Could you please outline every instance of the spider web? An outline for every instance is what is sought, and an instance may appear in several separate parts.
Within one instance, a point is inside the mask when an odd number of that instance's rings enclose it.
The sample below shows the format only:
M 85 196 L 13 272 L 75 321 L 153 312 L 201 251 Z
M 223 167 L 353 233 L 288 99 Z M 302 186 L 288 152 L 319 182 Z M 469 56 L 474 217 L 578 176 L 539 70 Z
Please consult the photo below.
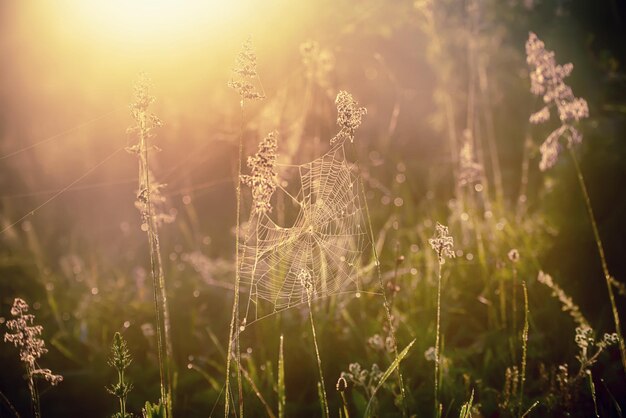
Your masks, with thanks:
M 292 227 L 285 227 L 277 224 L 267 215 L 254 215 L 249 226 L 249 234 L 242 248 L 240 268 L 240 280 L 250 288 L 246 318 L 252 304 L 255 309 L 257 318 L 259 305 L 267 305 L 275 312 L 307 301 L 309 291 L 312 300 L 347 291 L 360 291 L 359 271 L 362 263 L 363 252 L 369 243 L 361 198 L 360 184 L 353 165 L 346 160 L 343 142 L 332 147 L 326 154 L 311 162 L 294 167 L 299 181 L 299 191 L 293 195 L 279 185 L 278 193 L 285 193 L 295 204 L 297 211 Z M 307 277 L 307 284 L 302 280 Z

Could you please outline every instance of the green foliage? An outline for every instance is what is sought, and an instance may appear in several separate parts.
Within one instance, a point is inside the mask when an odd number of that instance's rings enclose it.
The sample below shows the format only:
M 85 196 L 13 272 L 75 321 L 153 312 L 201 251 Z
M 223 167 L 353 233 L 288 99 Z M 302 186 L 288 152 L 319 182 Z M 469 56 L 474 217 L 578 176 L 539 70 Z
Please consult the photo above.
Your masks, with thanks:
M 472 416 L 472 406 L 474 398 L 474 391 L 472 390 L 470 397 L 470 398 L 467 402 L 462 405 L 459 415 L 459 418 L 471 418 Z
M 111 350 L 111 356 L 109 360 L 109 365 L 117 370 L 118 374 L 118 381 L 111 386 L 107 387 L 107 391 L 118 398 L 119 402 L 120 411 L 114 414 L 112 418 L 131 418 L 133 415 L 126 412 L 126 402 L 128 395 L 132 389 L 132 384 L 126 380 L 126 370 L 132 362 L 132 358 L 126 342 L 119 332 L 115 332 Z
M 143 415 L 143 418 L 166 418 L 166 412 L 165 406 L 161 403 L 153 404 L 147 401 L 142 411 Z

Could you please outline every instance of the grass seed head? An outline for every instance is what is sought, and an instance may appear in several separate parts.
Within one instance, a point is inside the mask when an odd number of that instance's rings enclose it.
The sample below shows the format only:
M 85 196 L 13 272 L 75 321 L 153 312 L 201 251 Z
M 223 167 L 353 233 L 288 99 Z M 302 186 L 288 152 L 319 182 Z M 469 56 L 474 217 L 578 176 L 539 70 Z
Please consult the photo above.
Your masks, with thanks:
M 29 306 L 22 298 L 15 298 L 13 305 L 10 312 L 14 319 L 10 319 L 6 323 L 7 328 L 13 332 L 6 332 L 4 336 L 4 341 L 11 343 L 20 350 L 20 360 L 25 364 L 29 377 L 37 376 L 45 379 L 53 385 L 60 383 L 64 378 L 60 375 L 56 375 L 52 373 L 50 369 L 42 369 L 37 366 L 37 360 L 44 354 L 48 352 L 45 346 L 45 342 L 40 337 L 43 331 L 43 327 L 39 325 L 32 325 L 36 316 L 28 314 Z
M 356 129 L 362 124 L 362 116 L 367 115 L 367 109 L 363 107 L 359 107 L 357 102 L 349 92 L 341 91 L 336 95 L 335 103 L 337 107 L 337 124 L 340 128 L 340 132 L 336 136 L 331 139 L 331 144 L 338 142 L 342 142 L 348 139 L 353 142 Z
M 269 133 L 260 143 L 258 152 L 255 155 L 248 158 L 247 164 L 251 171 L 251 175 L 242 175 L 242 181 L 252 189 L 253 203 L 253 209 L 255 213 L 262 214 L 273 211 L 270 201 L 273 194 L 277 187 L 276 182 L 277 175 L 275 166 L 277 158 L 277 146 L 278 132 L 274 131 Z
M 453 237 L 449 233 L 448 227 L 441 224 L 437 221 L 435 234 L 430 240 L 429 238 L 429 243 L 434 251 L 437 253 L 439 264 L 443 265 L 446 258 L 455 258 L 454 248 L 454 244 Z

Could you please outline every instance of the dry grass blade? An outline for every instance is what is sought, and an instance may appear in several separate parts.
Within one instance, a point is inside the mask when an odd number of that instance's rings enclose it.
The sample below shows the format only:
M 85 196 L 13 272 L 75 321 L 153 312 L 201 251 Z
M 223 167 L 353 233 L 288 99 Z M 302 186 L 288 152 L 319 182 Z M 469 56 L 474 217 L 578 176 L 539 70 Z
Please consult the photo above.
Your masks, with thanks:
M 459 418 L 471 418 L 471 413 L 474 396 L 474 390 L 472 390 L 470 397 L 470 399 L 465 403 L 463 405 L 460 411 Z
M 284 418 L 285 416 L 286 401 L 285 386 L 285 379 L 284 356 L 284 339 L 282 334 L 280 337 L 279 353 L 278 368 L 278 412 L 279 418 Z
M 368 402 L 364 415 L 368 416 L 369 409 L 374 398 L 379 389 L 380 389 L 389 377 L 399 366 L 400 362 L 408 355 L 410 350 L 415 343 L 416 339 L 414 339 L 402 350 L 394 360 L 386 371 L 382 375 L 378 384 L 373 391 L 371 396 Z

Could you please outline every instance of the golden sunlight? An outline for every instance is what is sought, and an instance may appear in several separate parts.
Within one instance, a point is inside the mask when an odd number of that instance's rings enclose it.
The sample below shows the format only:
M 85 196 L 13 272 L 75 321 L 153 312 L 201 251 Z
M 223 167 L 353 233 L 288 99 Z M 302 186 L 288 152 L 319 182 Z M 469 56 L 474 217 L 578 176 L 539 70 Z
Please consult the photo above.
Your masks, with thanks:
M 222 29 L 233 19 L 242 17 L 245 12 L 246 1 L 200 0 L 110 0 L 104 1 L 92 0 L 82 1 L 68 0 L 63 3 L 64 15 L 81 27 L 81 33 L 93 36 L 96 41 L 109 41 L 124 40 L 131 43 L 157 43 L 165 39 L 181 39 Z

